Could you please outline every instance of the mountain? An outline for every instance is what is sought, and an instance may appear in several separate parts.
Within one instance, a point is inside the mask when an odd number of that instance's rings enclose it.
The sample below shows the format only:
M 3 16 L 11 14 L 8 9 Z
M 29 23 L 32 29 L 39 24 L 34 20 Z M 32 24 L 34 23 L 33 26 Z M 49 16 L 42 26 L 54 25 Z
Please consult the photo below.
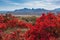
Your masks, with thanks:
M 12 11 L 0 11 L 0 13 L 6 14 L 4 13 L 10 13 L 18 15 L 28 15 L 26 14 L 31 15 L 39 15 L 43 13 L 52 12 L 56 13 L 60 12 L 60 8 L 59 8 L 52 10 L 48 10 L 41 8 L 34 9 L 34 8 L 31 9 L 25 8 L 21 9 L 19 9 Z
M 17 14 L 25 15 L 23 14 L 27 15 L 25 14 L 34 15 L 39 15 L 44 12 L 48 12 L 50 10 L 43 9 L 37 8 L 39 9 L 35 9 L 31 8 L 33 9 L 24 8 L 24 9 L 15 10 L 14 13 Z
M 60 8 L 56 8 L 58 9 L 54 9 L 53 12 L 60 12 Z

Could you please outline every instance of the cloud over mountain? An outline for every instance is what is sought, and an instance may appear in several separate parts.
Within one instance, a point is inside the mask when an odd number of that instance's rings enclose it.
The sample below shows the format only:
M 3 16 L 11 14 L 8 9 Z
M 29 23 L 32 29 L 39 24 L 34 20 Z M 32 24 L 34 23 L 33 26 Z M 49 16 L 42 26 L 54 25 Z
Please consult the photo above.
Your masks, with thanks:
M 0 10 L 12 10 L 24 8 L 42 8 L 50 10 L 52 10 L 56 8 L 60 8 L 60 0 L 0 0 Z

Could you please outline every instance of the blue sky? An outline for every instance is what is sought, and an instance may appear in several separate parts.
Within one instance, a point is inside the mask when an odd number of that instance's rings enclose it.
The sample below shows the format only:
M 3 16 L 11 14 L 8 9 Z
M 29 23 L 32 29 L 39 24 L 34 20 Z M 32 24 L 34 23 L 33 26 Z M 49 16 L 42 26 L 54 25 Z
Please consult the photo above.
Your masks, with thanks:
M 52 10 L 56 8 L 60 8 L 60 0 L 0 0 L 0 12 L 2 10 L 4 11 L 8 10 L 6 11 L 11 11 L 16 9 L 29 8 L 42 8 L 50 10 Z

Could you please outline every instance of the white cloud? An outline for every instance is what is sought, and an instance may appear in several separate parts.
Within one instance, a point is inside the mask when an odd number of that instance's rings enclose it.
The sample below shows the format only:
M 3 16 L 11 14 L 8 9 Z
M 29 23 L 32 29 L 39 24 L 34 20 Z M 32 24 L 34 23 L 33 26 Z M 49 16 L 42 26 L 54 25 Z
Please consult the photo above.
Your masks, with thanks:
M 52 3 L 46 3 L 42 1 L 36 1 L 32 2 L 29 2 L 24 4 L 23 3 L 24 7 L 35 8 L 44 8 L 50 10 L 52 10 L 56 8 L 59 8 L 60 6 L 53 5 Z
M 26 7 L 27 8 L 42 8 L 50 10 L 52 10 L 56 8 L 60 8 L 60 3 L 58 6 L 57 4 L 59 3 L 55 3 L 60 1 L 58 0 L 38 0 L 37 2 L 37 0 L 30 2 L 23 3 L 13 2 L 9 0 L 1 0 L 4 2 L 11 5 L 15 5 L 13 6 L 12 6 L 4 8 L 3 7 L 1 8 L 0 9 L 7 10 L 12 10 L 24 8 Z

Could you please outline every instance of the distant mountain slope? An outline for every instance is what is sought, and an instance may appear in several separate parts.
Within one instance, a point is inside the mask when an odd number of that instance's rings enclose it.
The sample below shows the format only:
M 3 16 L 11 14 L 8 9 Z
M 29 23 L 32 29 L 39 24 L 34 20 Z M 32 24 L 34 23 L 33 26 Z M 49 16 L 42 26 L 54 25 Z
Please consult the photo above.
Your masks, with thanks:
M 36 14 L 34 15 L 39 15 L 44 12 L 48 12 L 49 10 L 42 9 L 38 8 L 40 9 L 35 9 L 31 8 L 33 9 L 24 8 L 24 9 L 15 10 L 14 13 L 17 14 L 23 14 L 21 15 L 26 14 L 33 15 Z
M 43 13 L 52 12 L 56 13 L 59 12 L 60 12 L 60 8 L 59 8 L 52 10 L 40 9 L 42 8 L 35 9 L 31 8 L 33 9 L 23 8 L 25 9 L 20 9 L 12 11 L 0 11 L 0 13 L 10 13 L 20 15 L 27 15 L 25 14 L 32 15 L 39 15 Z

